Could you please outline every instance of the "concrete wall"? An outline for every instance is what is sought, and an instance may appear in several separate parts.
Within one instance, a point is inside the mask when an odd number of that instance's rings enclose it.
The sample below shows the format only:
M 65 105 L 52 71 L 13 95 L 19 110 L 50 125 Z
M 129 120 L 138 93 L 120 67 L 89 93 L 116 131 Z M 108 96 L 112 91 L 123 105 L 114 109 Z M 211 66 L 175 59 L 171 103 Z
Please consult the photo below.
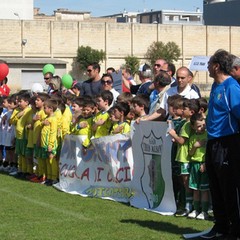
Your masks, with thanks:
M 173 41 L 177 43 L 181 50 L 181 55 L 176 65 L 178 67 L 184 65 L 187 67 L 193 55 L 212 55 L 217 49 L 222 48 L 240 56 L 240 46 L 239 48 L 240 31 L 239 27 L 201 26 L 167 25 L 153 24 L 101 23 L 65 21 L 29 21 L 7 20 L 0 20 L 0 58 L 14 57 L 17 58 L 54 58 L 68 62 L 67 67 L 67 71 L 72 71 L 73 75 L 78 78 L 78 71 L 73 66 L 73 60 L 76 55 L 78 46 L 89 46 L 95 49 L 102 49 L 106 51 L 107 57 L 106 61 L 101 64 L 102 71 L 111 66 L 117 68 L 124 63 L 124 57 L 131 55 L 137 56 L 142 62 L 145 62 L 144 56 L 150 44 L 154 41 L 161 41 L 165 42 Z M 196 74 L 195 81 L 203 87 L 208 87 L 212 80 L 208 78 L 207 72 L 200 72 Z M 27 39 L 26 46 L 21 45 L 22 39 Z

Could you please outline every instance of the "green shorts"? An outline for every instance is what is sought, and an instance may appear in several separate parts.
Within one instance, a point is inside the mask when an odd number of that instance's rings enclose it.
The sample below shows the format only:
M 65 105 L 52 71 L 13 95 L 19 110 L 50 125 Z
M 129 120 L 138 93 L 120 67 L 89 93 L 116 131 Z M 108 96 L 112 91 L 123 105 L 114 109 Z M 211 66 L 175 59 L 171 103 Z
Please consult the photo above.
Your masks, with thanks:
M 180 175 L 189 175 L 190 171 L 190 166 L 188 162 L 187 163 L 179 162 L 180 166 Z
M 190 165 L 190 169 L 189 184 L 189 188 L 193 189 L 194 190 L 205 191 L 209 190 L 209 181 L 208 176 L 206 172 L 206 171 L 202 173 L 201 171 L 200 173 L 200 167 L 202 163 L 198 162 L 191 162 Z
M 16 154 L 24 156 L 26 155 L 27 141 L 26 139 L 16 139 L 16 141 L 15 150 Z
M 26 147 L 25 154 L 26 157 L 32 157 L 33 155 L 33 148 Z

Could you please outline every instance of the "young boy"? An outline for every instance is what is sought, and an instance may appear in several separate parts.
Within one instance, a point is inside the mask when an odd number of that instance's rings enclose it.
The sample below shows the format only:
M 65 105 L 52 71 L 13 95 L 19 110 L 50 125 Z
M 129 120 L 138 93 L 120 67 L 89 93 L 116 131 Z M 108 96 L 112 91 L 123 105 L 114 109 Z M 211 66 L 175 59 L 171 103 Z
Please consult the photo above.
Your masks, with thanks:
M 169 127 L 169 128 L 173 128 L 178 136 L 180 132 L 180 131 L 186 120 L 183 116 L 183 105 L 184 99 L 181 95 L 175 94 L 177 95 L 169 96 L 167 100 L 168 105 L 169 121 L 168 119 Z M 181 206 L 185 206 L 185 190 L 180 177 L 179 178 L 180 172 L 180 166 L 179 162 L 175 161 L 177 152 L 178 144 L 174 140 L 172 144 L 171 155 L 172 173 L 173 187 L 175 199 L 177 206 L 178 210 Z
M 57 182 L 58 174 L 58 166 L 56 157 L 57 151 L 57 143 L 58 145 L 57 138 L 58 126 L 58 122 L 57 118 L 54 113 L 57 109 L 57 102 L 51 99 L 49 99 L 44 102 L 44 111 L 47 116 L 47 118 L 43 121 L 42 125 L 43 125 L 41 132 L 41 146 L 42 156 L 45 161 L 46 161 L 47 167 L 47 178 L 45 182 L 45 185 L 50 186 L 56 183 Z
M 170 129 L 169 132 L 173 139 L 178 145 L 178 147 L 176 157 L 176 161 L 180 163 L 180 175 L 185 189 L 186 199 L 185 197 L 186 202 L 184 211 L 180 210 L 176 213 L 176 216 L 186 216 L 191 212 L 192 208 L 192 191 L 189 187 L 189 165 L 188 146 L 189 140 L 191 133 L 190 118 L 193 114 L 198 112 L 199 110 L 199 105 L 196 99 L 185 99 L 183 103 L 183 116 L 186 120 L 186 123 L 183 125 L 179 134 L 178 135 L 174 129 Z
M 207 135 L 205 117 L 201 113 L 197 113 L 192 115 L 190 121 L 193 129 L 195 133 L 190 136 L 189 143 L 190 168 L 189 187 L 191 189 L 193 189 L 193 202 L 194 210 L 190 213 L 188 215 L 189 218 L 194 218 L 202 220 L 205 220 L 209 218 L 208 214 L 209 202 L 208 195 L 209 187 L 208 176 L 206 172 L 205 163 L 205 158 Z
M 15 172 L 17 172 L 17 166 L 18 166 L 17 162 L 17 158 L 15 154 L 15 126 L 11 124 L 10 123 L 10 119 L 12 114 L 14 110 L 18 105 L 16 101 L 16 100 L 15 96 L 11 95 L 13 96 L 7 98 L 6 101 L 7 112 L 4 116 L 2 120 L 2 127 L 3 131 L 2 134 L 4 137 L 2 142 L 5 148 L 6 152 L 6 156 L 5 161 L 7 161 L 9 164 L 10 168 L 8 171 L 8 173 Z
M 79 135 L 83 136 L 83 143 L 82 141 L 83 153 L 85 154 L 87 149 L 90 145 L 91 143 L 92 131 L 93 119 L 93 115 L 95 108 L 95 103 L 91 100 L 88 100 L 84 101 L 82 112 L 82 116 L 81 117 L 74 128 L 72 129 L 71 134 L 75 135 Z
M 149 98 L 145 95 L 140 95 L 133 97 L 131 104 L 133 107 L 134 111 L 137 116 L 141 118 L 146 116 L 148 114 L 149 106 Z
M 36 114 L 33 117 L 33 138 L 34 152 L 34 156 L 37 161 L 37 166 L 36 177 L 31 179 L 30 181 L 40 183 L 44 183 L 46 179 L 47 169 L 46 161 L 42 159 L 41 152 L 41 135 L 42 123 L 45 119 L 47 116 L 44 111 L 44 102 L 51 97 L 46 93 L 38 93 L 35 102 L 35 106 L 37 110 Z
M 130 132 L 130 126 L 128 122 L 126 121 L 126 117 L 129 112 L 130 108 L 128 104 L 126 103 L 121 102 L 114 105 L 113 110 L 114 114 L 114 118 L 118 120 L 117 123 L 115 123 L 111 131 L 111 134 L 119 134 L 117 133 L 125 134 Z
M 110 91 L 106 90 L 103 90 L 97 97 L 97 101 L 98 109 L 100 110 L 96 115 L 93 120 L 93 128 L 92 126 L 93 131 L 93 135 L 96 139 L 97 138 L 109 135 L 109 132 L 111 128 L 112 124 L 109 118 L 109 114 L 108 111 L 113 100 L 113 95 Z
M 11 175 L 25 178 L 28 174 L 27 169 L 27 161 L 26 156 L 27 138 L 26 134 L 25 127 L 27 123 L 27 119 L 29 118 L 29 114 L 31 113 L 31 107 L 29 107 L 30 98 L 30 94 L 28 93 L 24 93 L 18 96 L 18 104 L 20 112 L 13 116 L 12 114 L 11 118 L 10 123 L 14 125 L 15 125 L 16 135 L 16 153 L 18 156 L 18 173 L 14 172 L 9 175 Z

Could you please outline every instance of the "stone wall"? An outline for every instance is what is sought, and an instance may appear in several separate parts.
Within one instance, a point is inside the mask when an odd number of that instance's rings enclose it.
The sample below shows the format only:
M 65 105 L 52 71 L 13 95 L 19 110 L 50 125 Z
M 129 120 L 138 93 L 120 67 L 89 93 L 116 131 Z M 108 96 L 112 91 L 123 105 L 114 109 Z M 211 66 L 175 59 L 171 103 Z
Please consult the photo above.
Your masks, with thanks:
M 239 38 L 240 40 L 240 27 L 201 26 L 195 26 L 175 25 L 115 23 L 64 21 L 41 21 L 37 20 L 31 21 L 5 20 L 0 20 L 0 57 L 31 58 L 56 58 L 60 60 L 64 60 L 68 62 L 67 71 L 72 71 L 76 77 L 77 73 L 73 66 L 73 60 L 76 55 L 78 46 L 89 46 L 93 48 L 106 51 L 107 59 L 102 65 L 102 71 L 111 66 L 117 68 L 124 63 L 124 56 L 131 55 L 137 56 L 143 63 L 146 50 L 153 41 L 161 41 L 165 42 L 173 41 L 177 43 L 181 50 L 181 55 L 176 65 L 178 67 L 184 65 L 188 66 L 193 55 L 210 55 L 220 48 L 225 49 L 237 55 L 240 55 Z M 212 79 L 209 80 L 207 72 L 200 72 L 196 74 L 195 82 L 209 89 L 208 85 L 212 83 Z M 22 45 L 22 39 L 27 39 L 26 46 Z

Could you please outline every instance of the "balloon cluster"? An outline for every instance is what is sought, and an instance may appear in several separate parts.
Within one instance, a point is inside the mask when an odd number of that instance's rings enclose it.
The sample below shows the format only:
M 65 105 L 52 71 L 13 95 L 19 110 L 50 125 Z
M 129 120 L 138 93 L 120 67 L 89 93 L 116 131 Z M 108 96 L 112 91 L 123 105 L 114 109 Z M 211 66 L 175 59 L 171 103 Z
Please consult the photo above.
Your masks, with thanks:
M 69 89 L 71 88 L 73 83 L 73 79 L 71 75 L 69 74 L 64 74 L 62 77 L 61 82 L 62 80 L 62 84 L 65 88 Z M 55 70 L 55 69 L 53 65 L 51 64 L 46 64 L 43 68 L 42 73 L 43 71 L 43 75 L 45 75 L 47 73 L 52 73 L 54 76 Z
M 0 63 L 0 81 L 3 81 L 7 76 L 9 72 L 9 68 L 7 64 L 5 63 Z

